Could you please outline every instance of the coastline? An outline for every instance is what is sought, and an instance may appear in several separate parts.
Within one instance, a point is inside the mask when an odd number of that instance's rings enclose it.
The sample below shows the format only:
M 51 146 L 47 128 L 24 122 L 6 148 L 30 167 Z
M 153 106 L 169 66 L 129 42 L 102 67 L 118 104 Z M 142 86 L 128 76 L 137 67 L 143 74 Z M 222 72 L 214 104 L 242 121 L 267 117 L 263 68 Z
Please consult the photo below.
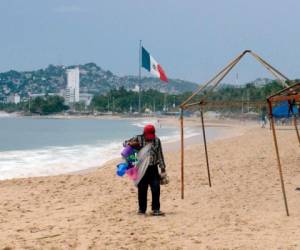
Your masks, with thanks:
M 133 114 L 108 113 L 98 114 L 97 115 L 91 114 L 66 114 L 62 113 L 46 115 L 33 114 L 26 114 L 22 112 L 14 112 L 10 113 L 5 111 L 0 111 L 0 117 L 26 117 L 34 119 L 95 119 L 99 120 L 108 119 L 112 120 L 125 119 L 134 119 L 132 120 L 138 119 L 151 118 L 155 119 L 158 118 L 162 118 L 175 117 L 173 116 L 160 115 L 152 114 L 141 114 L 143 115 Z
M 223 128 L 224 134 L 216 136 L 216 137 L 209 140 L 208 143 L 211 143 L 219 140 L 223 140 L 228 138 L 232 138 L 237 136 L 241 136 L 249 127 L 249 123 L 246 128 L 241 127 L 236 124 L 230 124 L 226 123 L 226 124 L 211 122 L 207 124 L 207 127 L 214 127 Z M 198 144 L 203 145 L 202 136 L 202 131 L 198 124 L 193 121 L 190 120 L 190 127 L 196 128 L 199 130 L 199 134 L 185 137 L 185 148 L 187 149 L 193 146 Z M 121 156 L 120 156 L 103 163 L 99 166 L 89 168 L 81 170 L 68 173 L 69 174 L 86 174 L 97 170 L 109 165 L 116 165 L 122 161 Z M 162 144 L 164 154 L 169 153 L 179 152 L 180 148 L 180 139 L 178 136 L 178 139 L 164 142 Z
M 116 162 L 123 160 L 119 157 L 119 153 L 122 147 L 121 145 L 124 138 L 119 142 L 116 136 L 111 142 L 105 145 L 99 144 L 89 144 L 82 146 L 78 145 L 61 147 L 52 145 L 47 148 L 38 148 L 28 151 L 21 148 L 21 151 L 13 151 L 1 152 L 1 156 L 2 174 L 0 179 L 26 178 L 42 176 L 54 176 L 64 174 L 68 174 L 80 172 L 86 172 L 103 166 L 112 160 Z M 161 132 L 158 128 L 158 135 L 162 140 L 164 152 L 174 151 L 179 150 L 180 131 L 179 126 L 179 120 L 174 117 L 146 117 L 133 119 L 121 118 L 118 127 L 122 128 L 123 120 L 132 125 L 134 129 L 125 138 L 140 132 L 146 123 L 152 123 L 156 126 L 162 128 Z M 218 121 L 210 121 L 206 123 L 206 134 L 208 142 L 212 140 L 219 139 L 231 136 L 239 131 L 240 123 L 236 121 L 227 120 L 224 124 L 224 120 Z M 187 147 L 191 144 L 201 143 L 202 139 L 202 128 L 197 117 L 185 118 L 185 143 Z M 27 124 L 35 123 L 34 119 L 29 118 L 23 121 Z M 106 119 L 104 124 L 110 122 L 114 123 L 114 120 Z M 52 121 L 50 124 L 60 124 L 61 122 Z M 93 123 L 102 126 L 101 122 L 93 121 Z M 18 118 L 9 122 L 11 123 L 18 122 Z M 84 117 L 79 124 L 85 124 Z M 83 153 L 82 157 L 78 156 L 79 153 Z M 46 120 L 42 124 L 49 124 Z M 72 123 L 77 124 L 77 120 Z M 81 125 L 83 130 L 84 126 Z

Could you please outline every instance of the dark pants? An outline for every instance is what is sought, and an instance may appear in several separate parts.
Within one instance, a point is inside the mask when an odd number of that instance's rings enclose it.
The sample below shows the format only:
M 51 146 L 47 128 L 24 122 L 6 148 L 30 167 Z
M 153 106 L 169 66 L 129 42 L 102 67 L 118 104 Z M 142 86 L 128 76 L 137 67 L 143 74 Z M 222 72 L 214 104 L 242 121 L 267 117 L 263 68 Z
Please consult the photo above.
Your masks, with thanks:
M 152 210 L 160 210 L 160 178 L 157 165 L 149 165 L 147 169 L 145 174 L 141 180 L 138 185 L 138 192 L 139 210 L 142 212 L 146 212 L 147 208 L 147 198 L 148 186 L 150 185 L 152 196 Z

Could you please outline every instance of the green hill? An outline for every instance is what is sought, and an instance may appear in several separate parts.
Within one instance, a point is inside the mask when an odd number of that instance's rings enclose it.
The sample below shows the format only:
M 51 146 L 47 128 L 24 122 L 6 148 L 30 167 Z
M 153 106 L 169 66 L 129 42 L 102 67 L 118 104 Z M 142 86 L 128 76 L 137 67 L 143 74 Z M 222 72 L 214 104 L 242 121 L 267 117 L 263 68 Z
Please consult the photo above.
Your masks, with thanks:
M 46 68 L 37 70 L 20 72 L 12 70 L 7 72 L 0 73 L 0 97 L 8 96 L 13 93 L 17 93 L 24 97 L 28 96 L 28 93 L 57 93 L 66 87 L 66 69 L 75 67 L 74 65 L 70 66 L 58 66 L 50 65 Z M 128 90 L 134 89 L 138 82 L 138 76 L 125 76 L 121 77 L 114 75 L 111 71 L 103 69 L 94 63 L 86 63 L 88 64 L 78 65 L 80 69 L 80 91 L 86 93 L 92 93 L 97 95 L 106 93 L 112 89 L 119 89 L 121 86 Z M 182 93 L 188 91 L 192 91 L 196 89 L 198 85 L 194 83 L 177 79 L 170 79 L 168 84 L 163 83 L 159 79 L 150 77 L 143 77 L 141 82 L 143 90 L 154 89 L 163 92 L 168 92 L 174 94 Z

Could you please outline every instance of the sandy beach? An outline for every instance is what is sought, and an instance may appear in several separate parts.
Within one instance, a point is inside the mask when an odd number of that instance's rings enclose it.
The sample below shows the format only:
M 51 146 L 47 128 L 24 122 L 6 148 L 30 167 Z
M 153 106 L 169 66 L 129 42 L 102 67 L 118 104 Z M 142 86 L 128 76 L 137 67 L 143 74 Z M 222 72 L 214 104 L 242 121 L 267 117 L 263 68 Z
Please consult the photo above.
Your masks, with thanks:
M 127 177 L 121 178 L 115 175 L 115 165 L 117 161 L 113 161 L 98 169 L 76 174 L 0 181 L 0 249 L 11 249 L 300 249 L 300 190 L 300 152 L 295 131 L 286 127 L 278 130 L 278 136 L 290 213 L 290 217 L 285 216 L 285 212 L 271 132 L 268 128 L 262 129 L 257 125 L 235 124 L 235 130 L 239 132 L 232 136 L 208 143 L 212 177 L 212 188 L 208 185 L 203 146 L 193 143 L 188 146 L 186 152 L 185 179 L 185 200 L 180 199 L 180 155 L 177 149 L 169 150 L 165 155 L 170 183 L 161 189 L 161 208 L 167 215 L 163 217 L 141 216 L 137 214 L 137 190 Z

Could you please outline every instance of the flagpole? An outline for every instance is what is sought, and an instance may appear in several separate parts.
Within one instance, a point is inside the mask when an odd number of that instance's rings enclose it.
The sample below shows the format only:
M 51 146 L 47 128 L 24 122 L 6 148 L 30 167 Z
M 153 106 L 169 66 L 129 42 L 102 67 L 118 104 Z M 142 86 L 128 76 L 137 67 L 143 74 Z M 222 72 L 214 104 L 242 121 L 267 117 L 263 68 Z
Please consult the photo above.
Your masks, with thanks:
M 142 40 L 140 40 L 139 43 L 139 99 L 138 108 L 138 112 L 141 113 L 141 58 L 142 54 L 141 56 L 142 44 Z

